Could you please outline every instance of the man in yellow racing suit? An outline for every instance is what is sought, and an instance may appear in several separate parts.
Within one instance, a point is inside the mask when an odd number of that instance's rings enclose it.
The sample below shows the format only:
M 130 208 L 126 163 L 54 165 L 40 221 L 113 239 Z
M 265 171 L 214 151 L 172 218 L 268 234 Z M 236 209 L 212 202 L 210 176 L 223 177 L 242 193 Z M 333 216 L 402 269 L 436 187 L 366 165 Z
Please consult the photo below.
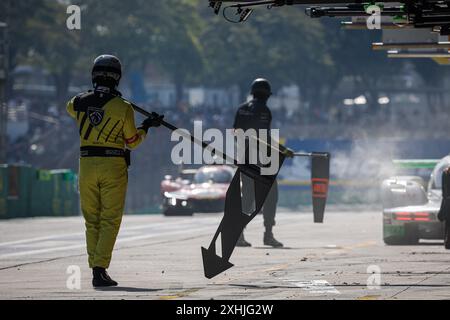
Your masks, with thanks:
M 150 127 L 159 127 L 163 117 L 148 118 L 138 129 L 135 125 L 134 111 L 130 103 L 120 97 L 120 93 L 116 90 L 122 74 L 120 60 L 110 55 L 102 55 L 95 60 L 92 75 L 94 90 L 79 95 L 70 100 L 67 106 L 67 113 L 77 121 L 80 137 L 80 157 L 79 182 L 81 209 L 85 219 L 87 251 L 89 260 L 89 267 L 93 269 L 93 287 L 117 286 L 117 282 L 111 279 L 106 270 L 110 265 L 112 254 L 121 223 L 124 209 L 128 179 L 128 167 L 126 159 L 127 149 L 134 149 L 144 140 Z

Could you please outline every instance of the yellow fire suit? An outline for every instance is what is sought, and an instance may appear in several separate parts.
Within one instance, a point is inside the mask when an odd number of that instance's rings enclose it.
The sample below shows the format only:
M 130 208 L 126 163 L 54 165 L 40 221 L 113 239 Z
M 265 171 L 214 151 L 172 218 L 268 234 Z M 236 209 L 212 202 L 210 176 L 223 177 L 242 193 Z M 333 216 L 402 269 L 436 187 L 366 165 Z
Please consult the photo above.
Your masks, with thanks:
M 119 96 L 113 93 L 96 91 L 90 91 L 75 97 L 68 102 L 67 111 L 77 122 L 80 136 L 81 154 L 79 173 L 79 183 L 81 206 L 82 212 L 85 219 L 87 250 L 90 268 L 99 267 L 107 269 L 110 264 L 115 243 L 121 223 L 124 209 L 128 179 L 127 165 L 123 153 L 125 147 L 132 149 L 138 146 L 145 138 L 146 134 L 144 130 L 135 128 L 134 111 L 131 105 Z

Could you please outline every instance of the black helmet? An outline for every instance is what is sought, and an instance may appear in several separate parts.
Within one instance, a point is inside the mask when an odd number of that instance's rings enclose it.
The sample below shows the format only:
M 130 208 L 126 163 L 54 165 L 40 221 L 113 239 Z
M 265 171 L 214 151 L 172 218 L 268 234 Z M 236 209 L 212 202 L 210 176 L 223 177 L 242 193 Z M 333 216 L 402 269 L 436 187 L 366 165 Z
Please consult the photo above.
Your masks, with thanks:
M 122 68 L 120 60 L 116 57 L 112 55 L 105 54 L 100 56 L 95 59 L 92 71 L 92 82 L 95 87 L 100 86 L 104 86 L 115 89 L 119 84 L 120 80 L 122 76 Z
M 251 87 L 251 93 L 254 97 L 259 98 L 267 99 L 268 98 L 272 95 L 272 91 L 271 86 L 268 80 L 261 78 L 257 78 L 253 83 Z

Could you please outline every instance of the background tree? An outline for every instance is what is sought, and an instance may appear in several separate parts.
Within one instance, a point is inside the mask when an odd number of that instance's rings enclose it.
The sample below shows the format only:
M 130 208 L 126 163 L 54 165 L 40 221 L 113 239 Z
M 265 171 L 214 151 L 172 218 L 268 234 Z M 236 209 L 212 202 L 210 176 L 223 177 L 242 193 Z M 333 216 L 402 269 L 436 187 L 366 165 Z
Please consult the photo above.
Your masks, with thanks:
M 380 38 L 379 32 L 362 32 L 342 30 L 335 19 L 311 19 L 305 16 L 301 7 L 295 6 L 270 11 L 260 10 L 245 24 L 231 24 L 219 16 L 214 16 L 203 0 L 173 0 L 157 1 L 137 0 L 104 2 L 93 0 L 79 0 L 72 2 L 82 7 L 82 30 L 72 32 L 66 28 L 66 2 L 49 0 L 3 0 L 0 4 L 0 19 L 7 20 L 11 37 L 11 71 L 20 63 L 34 65 L 44 69 L 52 75 L 56 89 L 55 99 L 62 107 L 67 98 L 69 85 L 77 78 L 89 85 L 89 76 L 92 60 L 101 53 L 111 53 L 119 55 L 127 72 L 141 72 L 150 64 L 155 67 L 175 85 L 175 102 L 182 101 L 183 89 L 186 85 L 200 85 L 220 87 L 238 86 L 243 99 L 252 80 L 260 76 L 270 78 L 277 88 L 296 83 L 300 89 L 303 101 L 321 112 L 330 105 L 339 83 L 346 78 L 352 78 L 357 91 L 366 94 L 370 111 L 377 111 L 379 91 L 386 79 L 394 79 L 403 66 L 403 62 L 387 59 L 384 53 L 373 52 L 370 48 L 370 43 Z M 439 85 L 439 78 L 443 69 L 431 62 L 424 64 L 415 64 L 419 74 L 432 86 Z

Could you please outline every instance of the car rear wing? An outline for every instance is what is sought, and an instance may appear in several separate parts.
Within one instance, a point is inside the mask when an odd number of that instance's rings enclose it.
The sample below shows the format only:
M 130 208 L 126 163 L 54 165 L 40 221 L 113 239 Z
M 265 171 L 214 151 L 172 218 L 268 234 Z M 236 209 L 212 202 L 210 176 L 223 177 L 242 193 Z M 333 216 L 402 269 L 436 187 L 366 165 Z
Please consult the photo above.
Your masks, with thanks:
M 440 159 L 409 159 L 407 160 L 393 160 L 393 163 L 396 168 L 403 169 L 434 169 L 435 166 L 439 163 Z

